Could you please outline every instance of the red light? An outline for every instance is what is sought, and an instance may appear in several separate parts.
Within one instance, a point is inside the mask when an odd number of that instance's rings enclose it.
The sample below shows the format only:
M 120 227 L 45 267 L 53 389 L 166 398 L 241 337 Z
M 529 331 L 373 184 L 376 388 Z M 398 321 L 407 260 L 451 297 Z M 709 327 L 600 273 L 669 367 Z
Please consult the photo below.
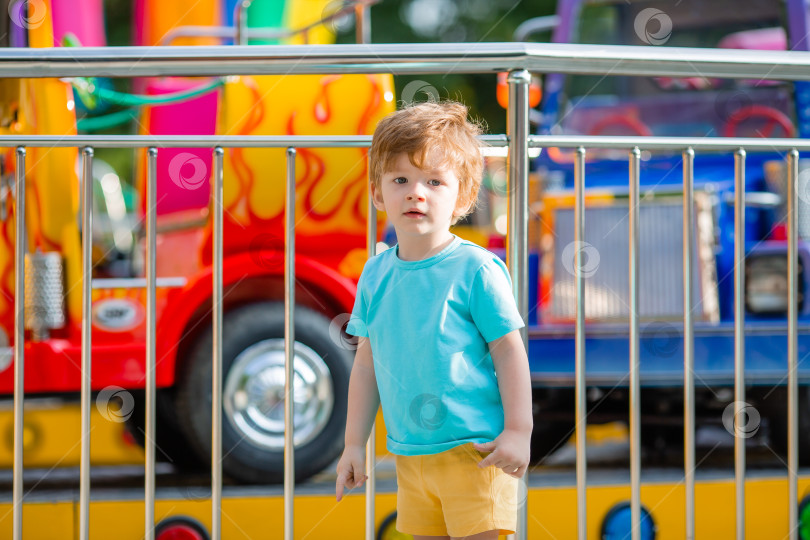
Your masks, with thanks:
M 176 524 L 168 527 L 157 535 L 156 540 L 206 540 L 199 532 L 189 525 L 181 524 Z

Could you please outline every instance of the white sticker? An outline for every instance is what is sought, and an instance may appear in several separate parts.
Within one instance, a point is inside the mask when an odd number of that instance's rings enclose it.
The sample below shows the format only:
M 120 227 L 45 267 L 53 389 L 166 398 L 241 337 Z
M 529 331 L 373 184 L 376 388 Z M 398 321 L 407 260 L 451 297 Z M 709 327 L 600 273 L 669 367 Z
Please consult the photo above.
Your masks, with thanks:
M 132 329 L 140 323 L 142 319 L 142 310 L 140 304 L 130 300 L 113 298 L 100 301 L 93 306 L 93 318 L 94 324 L 100 328 L 110 331 L 118 332 Z

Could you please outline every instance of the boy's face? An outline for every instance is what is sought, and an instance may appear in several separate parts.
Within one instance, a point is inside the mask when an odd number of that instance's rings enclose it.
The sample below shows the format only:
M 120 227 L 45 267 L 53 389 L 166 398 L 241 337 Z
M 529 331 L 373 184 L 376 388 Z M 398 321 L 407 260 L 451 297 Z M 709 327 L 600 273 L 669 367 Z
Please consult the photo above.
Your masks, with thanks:
M 382 174 L 379 190 L 372 184 L 371 188 L 374 205 L 378 210 L 386 212 L 389 219 L 395 228 L 398 237 L 407 236 L 432 236 L 439 237 L 447 232 L 455 215 L 465 212 L 466 208 L 458 208 L 459 180 L 455 171 L 444 166 L 436 165 L 432 155 L 428 154 L 424 170 L 414 166 L 406 153 L 401 153 L 395 158 L 392 169 Z

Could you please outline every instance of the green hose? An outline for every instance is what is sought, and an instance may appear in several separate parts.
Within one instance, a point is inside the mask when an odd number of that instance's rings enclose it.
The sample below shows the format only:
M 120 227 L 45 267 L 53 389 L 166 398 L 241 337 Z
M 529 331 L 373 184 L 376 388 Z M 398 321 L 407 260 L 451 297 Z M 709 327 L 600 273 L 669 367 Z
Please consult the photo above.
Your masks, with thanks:
M 131 122 L 138 114 L 138 109 L 128 109 L 100 116 L 77 119 L 77 130 L 92 132 L 108 129 Z

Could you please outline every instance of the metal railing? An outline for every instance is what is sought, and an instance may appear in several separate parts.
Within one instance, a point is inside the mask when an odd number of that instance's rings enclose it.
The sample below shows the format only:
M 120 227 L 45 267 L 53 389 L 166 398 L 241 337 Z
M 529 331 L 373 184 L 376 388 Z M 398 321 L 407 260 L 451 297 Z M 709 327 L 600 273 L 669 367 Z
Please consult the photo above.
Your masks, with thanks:
M 639 382 L 638 373 L 638 224 L 639 150 L 672 150 L 684 152 L 684 215 L 691 219 L 694 150 L 723 150 L 736 152 L 737 163 L 735 312 L 735 399 L 745 399 L 742 372 L 742 287 L 744 195 L 742 191 L 744 150 L 788 150 L 789 250 L 789 483 L 791 538 L 796 538 L 797 508 L 797 334 L 796 289 L 798 150 L 810 151 L 810 141 L 790 139 L 611 137 L 530 136 L 528 126 L 528 71 L 625 75 L 723 77 L 810 80 L 810 53 L 764 52 L 753 55 L 745 51 L 603 46 L 503 44 L 409 44 L 405 45 L 285 46 L 167 48 L 7 49 L 0 60 L 0 77 L 140 76 L 262 74 L 512 72 L 509 81 L 508 135 L 482 138 L 491 145 L 509 147 L 508 183 L 510 200 L 507 257 L 517 303 L 525 321 L 528 315 L 527 277 L 528 147 L 559 147 L 576 148 L 576 241 L 584 241 L 585 148 L 622 148 L 629 151 L 631 261 L 629 275 L 631 298 L 631 352 L 628 370 L 631 378 L 631 502 L 633 523 L 640 524 Z M 160 147 L 213 147 L 215 160 L 213 191 L 213 291 L 214 305 L 212 454 L 212 538 L 220 538 L 222 482 L 221 453 L 222 203 L 223 147 L 288 147 L 285 288 L 287 383 L 285 399 L 285 426 L 292 426 L 291 381 L 294 304 L 294 246 L 293 241 L 294 149 L 306 147 L 366 147 L 371 142 L 368 136 L 325 137 L 311 136 L 15 136 L 0 136 L 0 146 L 16 147 L 17 235 L 25 230 L 25 146 L 83 148 L 83 231 L 92 230 L 92 148 L 148 148 L 147 209 L 147 380 L 145 522 L 146 538 L 154 537 L 155 317 L 155 220 L 156 158 Z M 15 289 L 13 539 L 22 539 L 23 465 L 22 461 L 24 380 L 23 324 L 24 242 L 16 242 Z M 585 539 L 587 470 L 584 430 L 586 425 L 583 274 L 577 271 L 576 368 L 577 490 L 578 538 Z M 89 494 L 90 331 L 91 279 L 83 280 L 82 383 L 82 449 L 79 514 L 81 540 L 88 538 Z M 694 392 L 692 319 L 684 309 L 685 356 L 684 360 L 686 520 L 688 538 L 694 538 Z M 294 494 L 292 429 L 285 429 L 285 538 L 291 538 Z M 745 462 L 744 438 L 736 434 L 735 468 L 737 538 L 743 538 Z M 368 446 L 368 465 L 366 539 L 374 538 L 374 438 Z M 684 306 L 691 303 L 691 251 L 684 219 Z M 92 238 L 84 233 L 82 252 L 84 272 L 90 276 Z M 368 252 L 373 256 L 376 239 L 375 212 L 369 211 Z M 517 537 L 527 538 L 527 508 L 524 500 L 520 510 Z M 639 526 L 633 527 L 633 540 L 639 539 Z M 583 267 L 578 253 L 577 268 Z

